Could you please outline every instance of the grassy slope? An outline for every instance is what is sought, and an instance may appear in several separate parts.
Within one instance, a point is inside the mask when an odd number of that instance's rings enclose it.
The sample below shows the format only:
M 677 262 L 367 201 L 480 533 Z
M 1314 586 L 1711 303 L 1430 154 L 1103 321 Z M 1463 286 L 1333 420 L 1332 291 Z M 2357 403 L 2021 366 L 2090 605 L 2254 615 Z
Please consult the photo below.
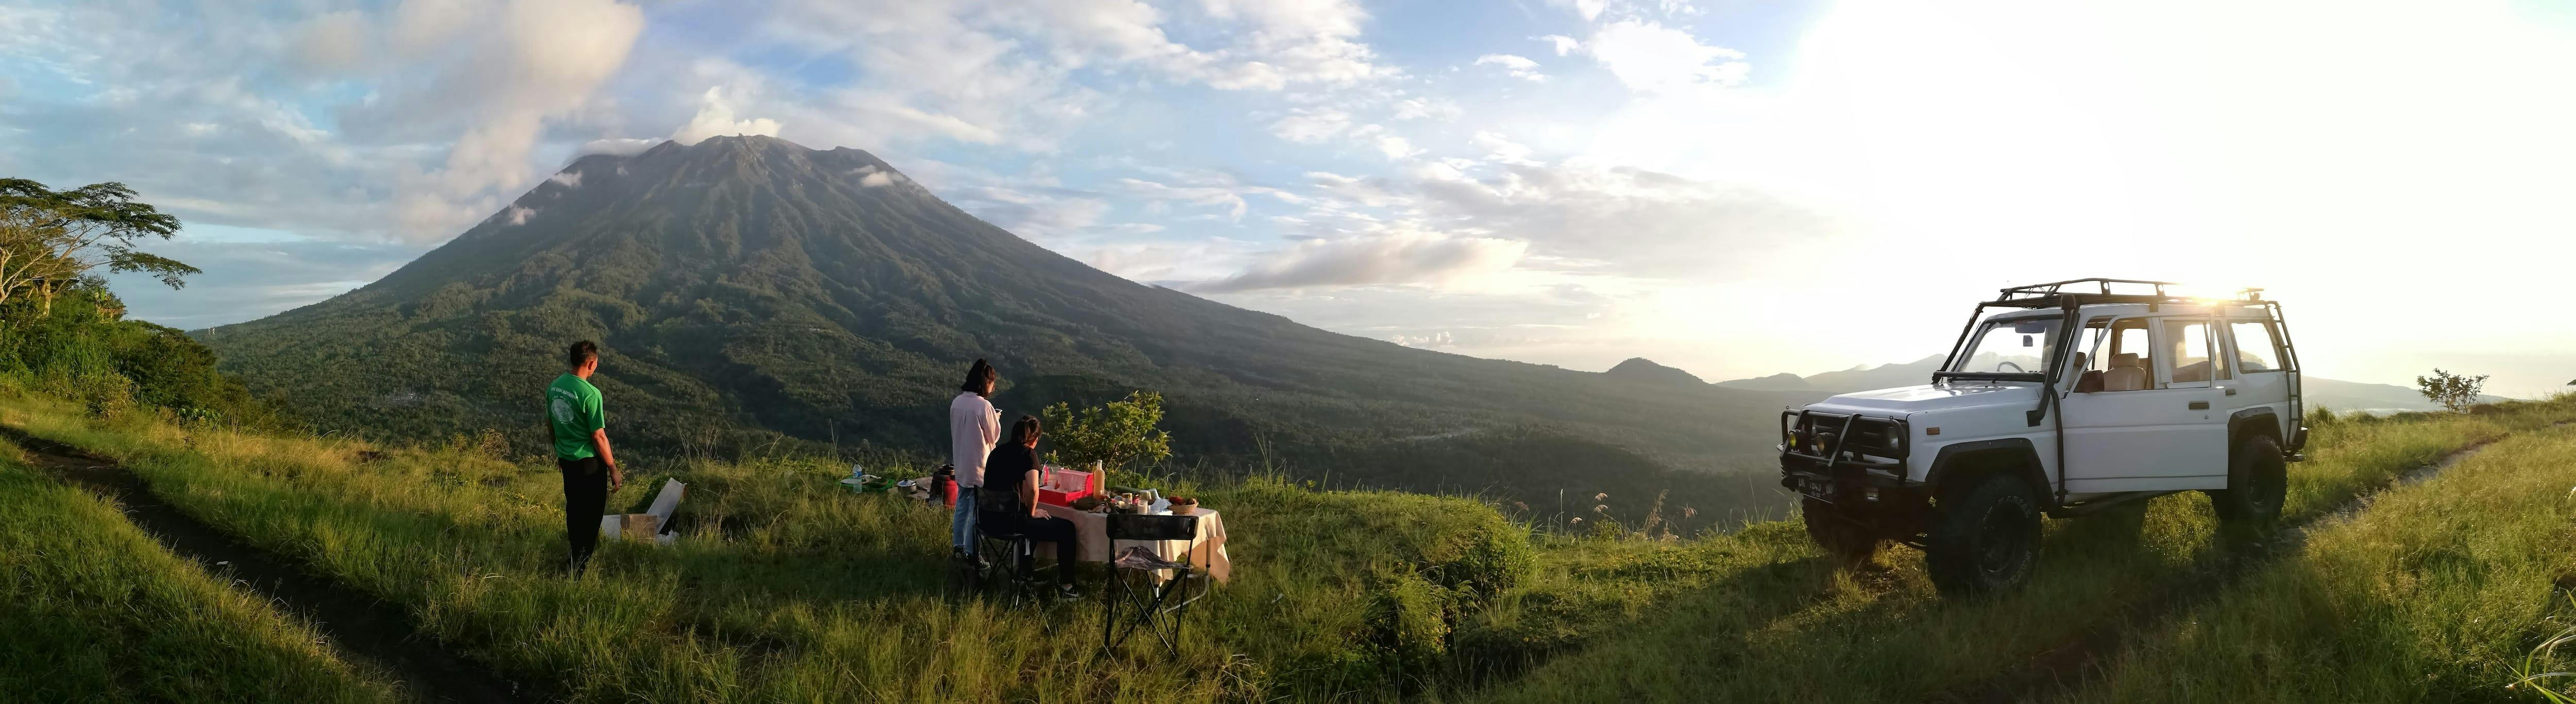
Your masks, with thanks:
M 0 422 L 119 458 L 173 505 L 414 611 L 427 632 L 523 680 L 568 679 L 566 696 L 592 700 L 1065 700 L 1186 701 L 1285 695 L 1308 699 L 1386 690 L 1427 677 L 1442 654 L 1441 632 L 1471 594 L 1504 589 L 1527 565 L 1527 533 L 1474 501 L 1384 492 L 1315 492 L 1267 480 L 1189 489 L 1226 514 L 1238 570 L 1185 634 L 1178 657 L 1094 656 L 1100 625 L 1091 608 L 1062 608 L 1051 626 L 1032 611 L 1004 611 L 976 601 L 954 606 L 941 596 L 946 512 L 887 497 L 850 497 L 830 488 L 842 468 L 802 463 L 698 464 L 672 469 L 694 487 L 680 517 L 690 537 L 669 548 L 611 544 L 582 581 L 554 576 L 561 553 L 559 480 L 550 468 L 517 466 L 461 449 L 399 450 L 363 463 L 364 442 L 255 436 L 135 420 L 104 429 L 42 401 L 0 402 Z M 648 471 L 611 499 L 611 506 L 641 504 L 658 478 Z
M 1268 698 L 1379 700 L 1407 690 L 1441 699 L 1828 701 L 1925 698 L 1981 680 L 2231 557 L 2197 494 L 2167 497 L 2129 514 L 2051 523 L 2042 576 L 2010 599 L 1948 603 L 1935 597 L 1912 549 L 1889 548 L 1872 568 L 1849 573 L 1823 565 L 1793 522 L 1753 523 L 1737 534 L 1668 541 L 1530 535 L 1474 501 L 1378 492 L 1318 492 L 1268 479 L 1188 488 L 1227 515 L 1239 571 L 1187 632 L 1179 658 L 1093 655 L 1098 622 L 1077 607 L 1050 629 L 1032 612 L 949 604 L 939 593 L 945 514 L 879 497 L 842 497 L 827 484 L 841 469 L 805 463 L 699 464 L 669 468 L 694 486 L 681 518 L 693 539 L 669 548 L 611 545 L 588 580 L 551 577 L 559 553 L 557 481 L 549 468 L 515 466 L 463 448 L 397 450 L 366 462 L 367 443 L 253 436 L 132 421 L 102 429 L 55 405 L 0 400 L 0 422 L 122 458 L 174 504 L 413 609 L 439 638 L 524 679 L 574 672 L 571 695 L 582 699 L 1181 700 Z M 2337 424 L 2320 430 L 2309 463 L 2292 466 L 2291 520 L 2318 516 L 2452 450 L 2576 417 L 2576 399 L 2467 415 Z M 648 490 L 642 476 L 611 505 L 641 504 Z
M 2515 678 L 2510 669 L 2541 637 L 2563 630 L 2570 618 L 2567 590 L 2576 588 L 2576 568 L 2567 559 L 2576 549 L 2576 455 L 2576 428 L 2554 428 L 2499 443 L 2425 483 L 2391 490 L 2353 518 L 2321 524 L 2298 557 L 2268 566 L 2222 597 L 2132 636 L 2101 684 L 2072 699 L 2085 702 L 2247 702 L 2539 701 L 2533 693 L 2505 689 Z M 2572 664 L 2562 655 L 2553 670 Z
M 393 688 L 363 668 L 339 659 L 312 628 L 167 551 L 123 519 L 114 505 L 38 474 L 16 460 L 17 448 L 0 445 L 0 539 L 0 641 L 9 645 L 0 662 L 0 701 L 230 701 L 349 702 L 394 700 Z
M 1946 601 L 1937 597 L 1922 570 L 1919 553 L 1902 547 L 1881 551 L 1876 568 L 1846 573 L 1815 560 L 1803 534 L 1787 522 L 1764 524 L 1734 536 L 1699 541 L 1677 550 L 1603 555 L 1560 571 L 1547 568 L 1510 599 L 1599 618 L 1538 620 L 1544 628 L 1503 629 L 1520 641 L 1586 640 L 1585 632 L 1617 631 L 1588 648 L 1551 659 L 1516 681 L 1460 697 L 1506 701 L 1865 701 L 1919 699 L 1973 684 L 2034 654 L 2076 638 L 2084 628 L 2114 615 L 2114 606 L 2150 600 L 2183 573 L 2216 565 L 2232 552 L 2215 534 L 2205 497 L 2195 493 L 2160 498 L 2139 511 L 2048 524 L 2041 575 L 2008 600 Z M 2318 431 L 2307 463 L 2292 465 L 2287 521 L 2317 516 L 2449 451 L 2576 416 L 2576 400 L 2563 400 L 2490 414 L 2336 425 Z M 1665 569 L 1687 582 L 1668 599 L 1637 599 L 1641 586 L 1623 590 L 1602 576 L 1649 583 Z M 1515 616 L 1511 610 L 1497 610 L 1489 621 Z

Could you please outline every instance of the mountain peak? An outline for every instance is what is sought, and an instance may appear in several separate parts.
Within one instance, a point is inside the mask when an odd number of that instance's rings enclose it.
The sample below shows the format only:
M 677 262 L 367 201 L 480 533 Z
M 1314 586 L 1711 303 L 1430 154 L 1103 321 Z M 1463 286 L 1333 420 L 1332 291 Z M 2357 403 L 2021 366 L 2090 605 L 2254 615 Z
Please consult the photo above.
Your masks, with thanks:
M 1606 376 L 1630 380 L 1693 386 L 1704 385 L 1705 381 L 1694 375 L 1679 369 L 1662 365 L 1642 357 L 1633 357 L 1622 362 L 1602 373 Z

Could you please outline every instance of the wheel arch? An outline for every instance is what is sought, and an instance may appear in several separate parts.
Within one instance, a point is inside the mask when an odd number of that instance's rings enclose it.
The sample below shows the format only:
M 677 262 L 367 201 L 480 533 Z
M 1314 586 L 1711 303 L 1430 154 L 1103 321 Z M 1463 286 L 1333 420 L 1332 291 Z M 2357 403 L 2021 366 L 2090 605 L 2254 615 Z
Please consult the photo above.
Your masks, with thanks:
M 2286 439 L 2282 437 L 2278 412 L 2273 408 L 2267 406 L 2238 410 L 2232 414 L 2228 423 L 2228 447 L 2231 452 L 2248 437 L 2257 436 L 2269 437 L 2276 443 L 2286 447 Z
M 2053 504 L 2054 491 L 2046 476 L 2044 465 L 2034 443 L 2028 438 L 2012 437 L 1956 443 L 1944 446 L 1936 453 L 1926 476 L 1926 482 L 1935 496 L 1959 482 L 2000 472 L 2022 479 L 2047 503 Z

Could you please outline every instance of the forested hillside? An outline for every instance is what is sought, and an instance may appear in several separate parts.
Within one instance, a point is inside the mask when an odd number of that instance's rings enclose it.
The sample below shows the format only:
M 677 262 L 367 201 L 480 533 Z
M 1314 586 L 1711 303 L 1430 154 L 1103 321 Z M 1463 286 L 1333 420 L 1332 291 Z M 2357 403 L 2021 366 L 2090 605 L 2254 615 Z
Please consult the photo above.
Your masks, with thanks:
M 669 142 L 635 156 L 584 156 L 498 214 L 380 281 L 316 305 L 199 334 L 258 391 L 277 395 L 314 426 L 388 438 L 433 438 L 497 428 L 524 450 L 542 439 L 536 399 L 570 340 L 599 340 L 613 432 L 639 449 L 729 456 L 782 443 L 937 452 L 945 438 L 944 409 L 969 361 L 989 357 L 1006 377 L 997 405 L 1016 415 L 1059 400 L 1093 403 L 1148 388 L 1170 399 L 1167 425 L 1184 462 L 1203 459 L 1234 466 L 1268 462 L 1296 473 L 1398 488 L 1495 491 L 1532 502 L 1559 493 L 1672 491 L 1674 503 L 1712 510 L 1774 503 L 1706 480 L 1708 470 L 1761 466 L 1784 397 L 1771 392 L 1646 386 L 1548 366 L 1464 357 L 1327 332 L 1107 274 L 1032 244 L 945 203 L 869 153 L 844 148 L 820 152 L 769 137 L 716 137 L 689 147 Z

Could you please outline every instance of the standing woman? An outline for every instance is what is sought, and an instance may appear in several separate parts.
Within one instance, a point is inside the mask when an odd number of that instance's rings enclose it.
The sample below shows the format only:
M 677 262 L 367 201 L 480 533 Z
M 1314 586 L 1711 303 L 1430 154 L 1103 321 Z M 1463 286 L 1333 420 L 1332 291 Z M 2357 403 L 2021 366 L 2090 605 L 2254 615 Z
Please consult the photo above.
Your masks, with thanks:
M 601 394 L 588 380 L 597 370 L 599 362 L 597 345 L 585 339 L 568 347 L 568 371 L 552 382 L 547 390 L 547 409 L 554 451 L 562 477 L 566 503 L 567 537 L 569 545 L 568 575 L 580 577 L 597 543 L 607 494 L 622 485 L 622 477 L 604 430 L 605 421 Z
M 952 461 L 957 489 L 952 521 L 952 557 L 962 563 L 977 562 L 977 504 L 974 490 L 984 485 L 984 470 L 987 457 L 999 439 L 998 412 L 988 400 L 998 380 L 998 375 L 985 359 L 976 359 L 968 371 L 960 393 L 951 403 Z

